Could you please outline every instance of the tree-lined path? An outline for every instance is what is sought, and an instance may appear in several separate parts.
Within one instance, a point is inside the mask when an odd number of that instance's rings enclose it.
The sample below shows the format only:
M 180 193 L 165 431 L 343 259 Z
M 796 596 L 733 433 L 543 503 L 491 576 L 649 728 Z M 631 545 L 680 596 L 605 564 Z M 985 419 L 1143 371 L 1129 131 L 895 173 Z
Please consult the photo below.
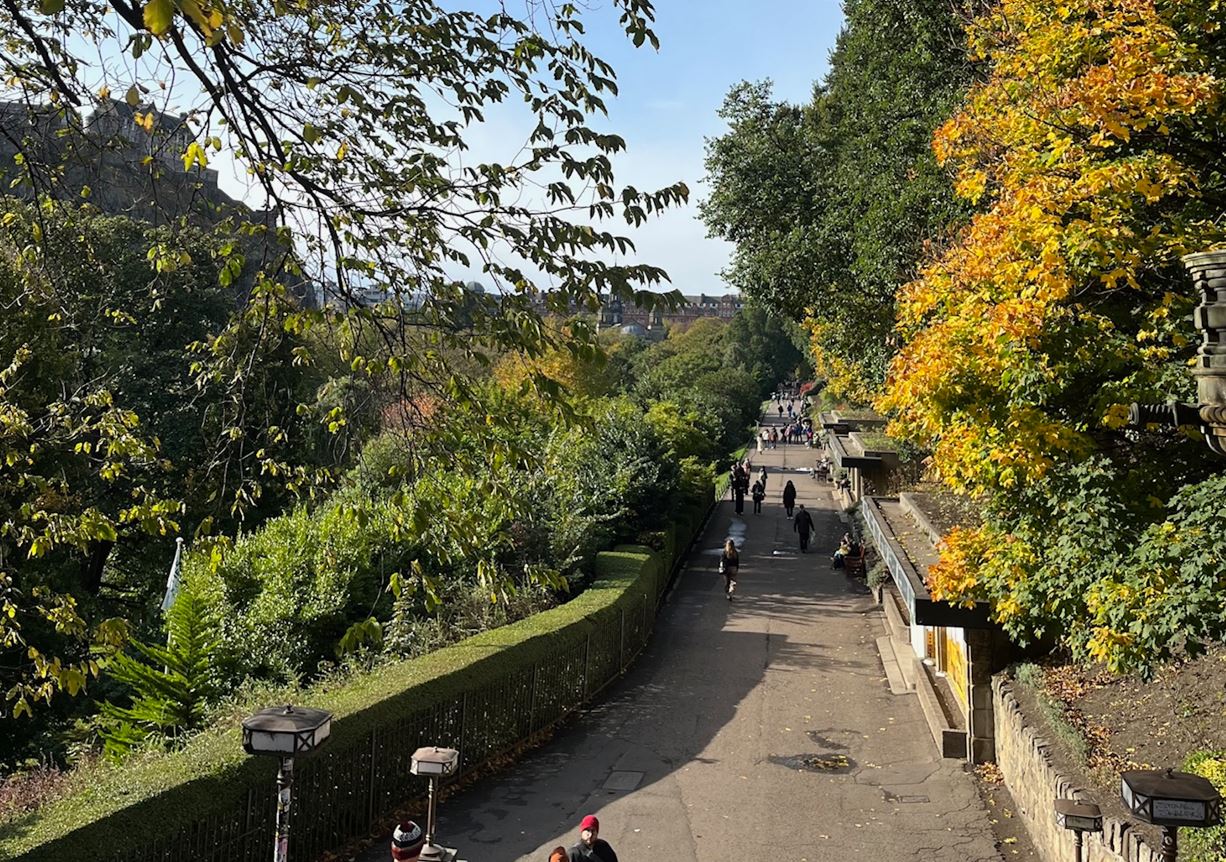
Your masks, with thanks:
M 602 701 L 518 764 L 447 800 L 440 808 L 439 835 L 471 862 L 545 862 L 553 845 L 573 843 L 583 814 L 598 813 L 605 837 L 625 862 L 740 862 L 744 860 L 949 860 L 955 862 L 996 859 L 989 817 L 961 764 L 940 759 L 914 697 L 890 695 L 874 644 L 881 625 L 868 593 L 829 567 L 829 554 L 845 527 L 825 485 L 807 477 L 814 453 L 803 446 L 781 446 L 754 457 L 755 470 L 763 464 L 771 471 L 762 515 L 735 516 L 731 502 L 720 503 L 659 617 L 652 642 L 633 670 Z M 813 547 L 803 556 L 778 498 L 789 476 L 818 525 Z M 726 601 L 717 567 L 718 549 L 729 534 L 743 543 L 740 583 L 734 602 Z M 387 859 L 386 843 L 380 842 L 362 860 Z

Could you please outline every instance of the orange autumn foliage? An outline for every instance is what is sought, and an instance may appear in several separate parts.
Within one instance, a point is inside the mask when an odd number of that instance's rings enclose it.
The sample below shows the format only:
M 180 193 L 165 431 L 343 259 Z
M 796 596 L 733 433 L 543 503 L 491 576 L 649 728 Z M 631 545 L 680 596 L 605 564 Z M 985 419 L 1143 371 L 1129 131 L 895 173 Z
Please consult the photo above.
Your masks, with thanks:
M 890 433 L 932 449 L 935 470 L 950 487 L 1008 511 L 1010 494 L 1044 479 L 1051 470 L 1101 449 L 1103 439 L 1125 422 L 1127 401 L 1186 385 L 1187 325 L 1176 317 L 1180 255 L 1226 241 L 1215 213 L 1200 204 L 1209 156 L 1197 150 L 1205 124 L 1215 122 L 1222 106 L 1222 86 L 1201 43 L 1220 32 L 1221 4 L 1207 0 L 1004 0 L 970 26 L 969 52 L 990 71 L 933 139 L 938 160 L 953 172 L 958 193 L 983 207 L 953 245 L 931 261 L 900 294 L 898 327 L 905 344 L 893 361 L 879 408 L 893 416 Z M 1025 610 L 1014 587 L 1035 557 L 1033 549 L 1011 547 L 1009 531 L 986 527 L 952 533 L 942 561 L 931 573 L 933 592 L 954 601 L 989 592 L 1001 620 Z

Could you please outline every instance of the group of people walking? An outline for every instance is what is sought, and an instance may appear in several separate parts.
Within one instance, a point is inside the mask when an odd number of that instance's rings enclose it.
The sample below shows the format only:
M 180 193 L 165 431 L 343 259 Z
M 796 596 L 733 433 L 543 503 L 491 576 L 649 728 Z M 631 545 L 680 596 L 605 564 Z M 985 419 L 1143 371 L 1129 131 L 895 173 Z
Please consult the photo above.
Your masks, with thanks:
M 789 423 L 781 428 L 775 427 L 761 427 L 756 434 L 756 445 L 759 455 L 765 450 L 774 450 L 781 441 L 785 444 L 803 444 L 811 447 L 814 434 L 811 423 L 807 419 L 802 422 L 798 421 Z
M 755 514 L 760 514 L 762 501 L 765 497 L 768 474 L 766 467 L 761 467 L 756 480 L 751 486 L 750 482 L 753 475 L 753 469 L 750 461 L 746 460 L 742 462 L 735 462 L 730 469 L 729 486 L 733 499 L 736 514 L 743 514 L 745 496 L 749 495 L 753 502 Z
M 775 448 L 779 441 L 796 443 L 805 442 L 811 445 L 814 435 L 811 419 L 799 415 L 794 401 L 790 399 L 785 404 L 781 395 L 777 395 L 775 408 L 781 418 L 787 413 L 788 421 L 784 428 L 759 426 L 755 435 L 758 454 L 765 448 Z M 760 468 L 755 479 L 752 463 L 748 460 L 734 462 L 729 471 L 729 485 L 736 514 L 743 515 L 745 496 L 751 497 L 754 515 L 760 515 L 767 495 L 769 473 L 765 465 Z M 780 498 L 802 553 L 807 553 L 816 526 L 812 515 L 803 504 L 797 505 L 797 489 L 791 479 L 785 481 L 780 493 Z M 735 594 L 740 567 L 740 551 L 733 539 L 728 537 L 720 554 L 718 569 L 724 580 L 725 596 L 730 602 Z

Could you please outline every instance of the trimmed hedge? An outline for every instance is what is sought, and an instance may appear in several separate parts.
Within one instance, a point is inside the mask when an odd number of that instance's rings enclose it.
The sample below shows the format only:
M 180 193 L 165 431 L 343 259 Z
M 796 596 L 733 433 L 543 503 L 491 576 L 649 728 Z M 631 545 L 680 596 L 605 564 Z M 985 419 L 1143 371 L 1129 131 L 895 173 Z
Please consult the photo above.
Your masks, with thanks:
M 309 698 L 310 705 L 333 711 L 332 738 L 318 754 L 296 760 L 293 853 L 298 858 L 313 858 L 364 834 L 403 802 L 424 793 L 424 782 L 409 774 L 409 756 L 418 746 L 436 744 L 461 750 L 460 773 L 470 771 L 572 712 L 626 669 L 649 638 L 657 606 L 682 555 L 703 524 L 711 505 L 708 498 L 683 508 L 666 531 L 666 552 L 626 545 L 597 555 L 595 583 L 569 603 L 419 658 L 396 663 Z M 238 726 L 204 732 L 179 751 L 138 758 L 91 774 L 89 782 L 74 793 L 0 827 L 0 859 L 57 860 L 86 853 L 91 859 L 121 861 L 263 859 L 272 843 L 275 759 L 247 757 L 242 751 Z

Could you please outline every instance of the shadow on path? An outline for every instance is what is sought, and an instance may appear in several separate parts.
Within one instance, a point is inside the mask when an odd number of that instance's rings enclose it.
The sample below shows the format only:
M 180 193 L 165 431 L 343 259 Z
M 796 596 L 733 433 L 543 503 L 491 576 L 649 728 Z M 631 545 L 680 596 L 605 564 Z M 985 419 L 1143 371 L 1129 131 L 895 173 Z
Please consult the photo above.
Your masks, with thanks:
M 688 559 L 657 621 L 652 641 L 633 669 L 598 702 L 541 748 L 440 805 L 438 836 L 470 862 L 545 862 L 551 847 L 576 841 L 578 820 L 589 812 L 601 816 L 602 832 L 624 862 L 731 862 L 756 858 L 808 862 L 832 858 L 958 860 L 997 859 L 986 813 L 960 763 L 940 759 L 914 698 L 890 695 L 874 642 L 882 632 L 876 607 L 862 586 L 829 567 L 829 555 L 846 527 L 826 484 L 808 478 L 813 449 L 780 446 L 751 458 L 769 469 L 768 496 L 762 515 L 733 515 L 731 502 L 721 502 Z M 802 554 L 778 498 L 786 477 L 792 479 L 818 527 L 809 554 Z M 738 594 L 728 602 L 717 570 L 718 550 L 728 534 L 744 537 Z M 388 859 L 386 841 L 359 857 L 369 861 Z

